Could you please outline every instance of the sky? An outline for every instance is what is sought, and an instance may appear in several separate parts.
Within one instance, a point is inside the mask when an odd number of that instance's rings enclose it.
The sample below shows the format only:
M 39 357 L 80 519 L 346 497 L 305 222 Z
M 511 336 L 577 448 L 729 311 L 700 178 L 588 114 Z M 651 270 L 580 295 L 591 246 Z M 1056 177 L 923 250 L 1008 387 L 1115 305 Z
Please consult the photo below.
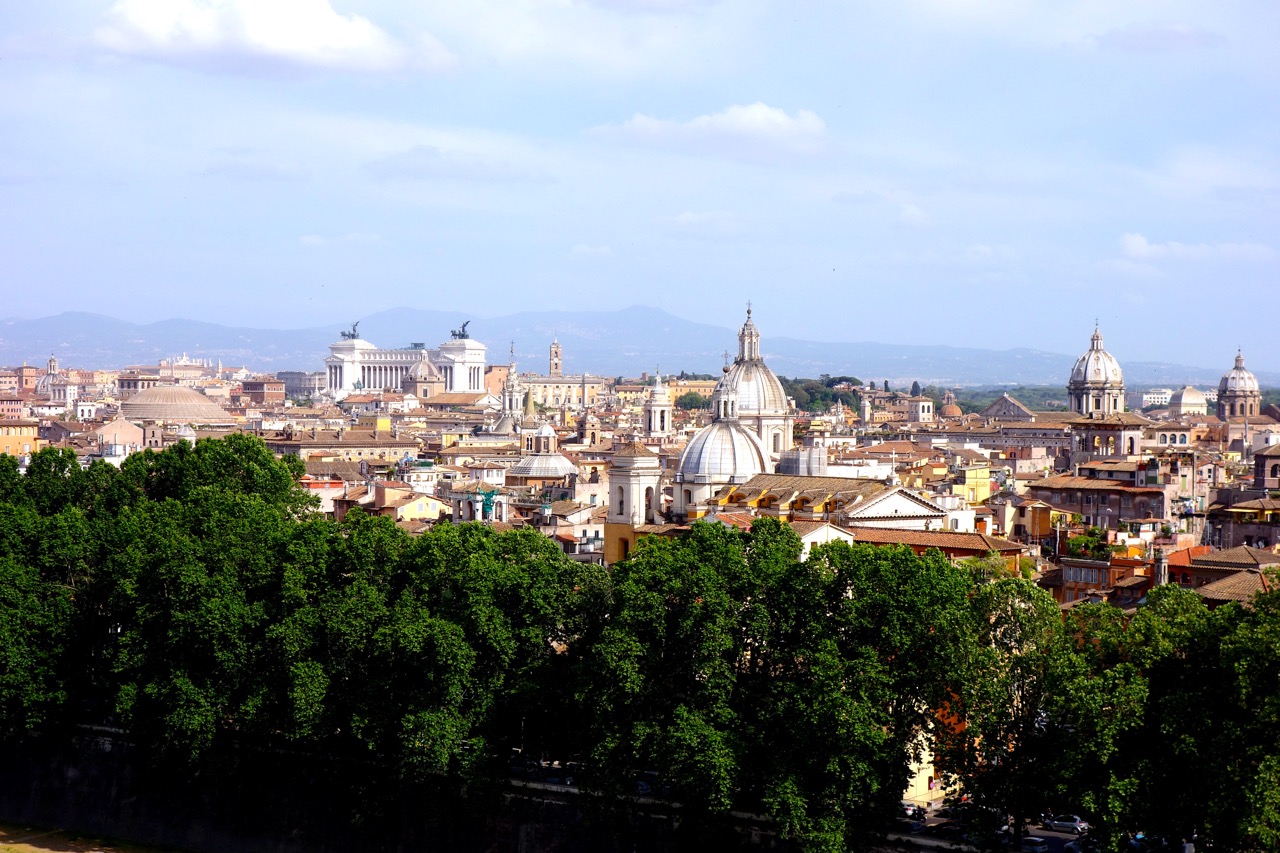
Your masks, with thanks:
M 687 318 L 736 328 L 750 299 L 762 334 L 812 339 L 1034 348 L 1075 355 L 1086 348 L 1096 320 L 1117 358 L 1229 367 L 1239 346 L 1254 369 L 1280 370 L 1274 311 L 1280 272 L 1280 4 L 1270 0 L 841 0 L 454 0 L 62 0 L 56 3 L 0 3 L 0 273 L 5 317 L 33 318 L 82 309 L 142 322 L 180 317 L 272 329 L 325 325 L 399 306 L 451 309 L 489 318 L 526 310 L 655 306 Z

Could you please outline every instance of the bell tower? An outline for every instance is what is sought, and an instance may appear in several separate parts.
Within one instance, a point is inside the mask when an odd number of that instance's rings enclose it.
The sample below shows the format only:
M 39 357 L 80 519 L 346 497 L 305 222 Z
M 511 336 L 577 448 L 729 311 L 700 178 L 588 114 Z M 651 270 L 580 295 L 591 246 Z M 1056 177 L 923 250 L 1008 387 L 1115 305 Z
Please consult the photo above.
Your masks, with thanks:
M 558 339 L 553 338 L 549 352 L 549 376 L 553 378 L 558 378 L 563 377 L 562 349 Z
M 607 564 L 626 558 L 633 549 L 636 541 L 635 528 L 641 525 L 661 523 L 661 470 L 659 457 L 639 442 L 632 442 L 614 454 L 608 474 L 609 489 L 608 510 L 605 526 L 604 558 Z

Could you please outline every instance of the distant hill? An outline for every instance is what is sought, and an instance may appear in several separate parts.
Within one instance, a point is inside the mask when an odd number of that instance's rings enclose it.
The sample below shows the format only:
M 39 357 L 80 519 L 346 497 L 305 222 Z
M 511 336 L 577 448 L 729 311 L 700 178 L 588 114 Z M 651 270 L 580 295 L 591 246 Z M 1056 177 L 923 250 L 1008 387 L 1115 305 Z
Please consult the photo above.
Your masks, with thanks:
M 360 336 L 382 347 L 397 347 L 420 341 L 432 348 L 468 319 L 471 336 L 489 345 L 489 363 L 505 363 L 513 341 L 520 370 L 546 372 L 547 349 L 554 336 L 563 344 L 566 371 L 629 376 L 657 369 L 667 372 L 715 372 L 722 365 L 722 352 L 735 353 L 737 329 L 684 320 L 649 306 L 605 312 L 565 311 L 527 312 L 485 319 L 452 311 L 400 308 L 360 317 Z M 0 321 L 0 364 L 41 363 L 52 353 L 66 366 L 102 368 L 157 364 L 158 359 L 183 354 L 267 372 L 294 369 L 320 370 L 329 346 L 351 322 L 337 320 L 329 326 L 304 329 L 263 329 L 225 326 L 188 319 L 141 324 L 86 312 L 69 312 L 46 318 Z M 868 382 L 888 379 L 895 388 L 910 383 L 949 385 L 1064 385 L 1075 356 L 1028 349 L 996 350 L 916 344 L 864 342 L 822 342 L 772 336 L 764 329 L 762 351 L 772 370 L 786 376 L 854 375 Z M 1122 362 L 1129 386 L 1215 385 L 1226 367 L 1206 368 L 1156 362 Z M 1280 385 L 1280 374 L 1257 373 L 1264 385 Z

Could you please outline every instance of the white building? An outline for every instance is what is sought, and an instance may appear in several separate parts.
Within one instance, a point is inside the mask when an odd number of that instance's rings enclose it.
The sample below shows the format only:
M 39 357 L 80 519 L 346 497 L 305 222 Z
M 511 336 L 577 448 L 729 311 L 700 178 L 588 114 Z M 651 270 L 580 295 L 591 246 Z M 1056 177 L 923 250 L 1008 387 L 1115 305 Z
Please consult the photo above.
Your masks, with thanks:
M 327 389 L 331 397 L 338 401 L 358 390 L 402 389 L 404 381 L 415 374 L 414 368 L 424 362 L 417 374 L 425 368 L 438 374 L 443 380 L 445 393 L 483 393 L 487 347 L 468 336 L 465 323 L 462 328 L 452 332 L 452 338 L 435 349 L 427 349 L 422 343 L 401 349 L 382 349 L 358 336 L 356 327 L 342 333 L 342 339 L 330 345 L 331 354 L 325 360 Z

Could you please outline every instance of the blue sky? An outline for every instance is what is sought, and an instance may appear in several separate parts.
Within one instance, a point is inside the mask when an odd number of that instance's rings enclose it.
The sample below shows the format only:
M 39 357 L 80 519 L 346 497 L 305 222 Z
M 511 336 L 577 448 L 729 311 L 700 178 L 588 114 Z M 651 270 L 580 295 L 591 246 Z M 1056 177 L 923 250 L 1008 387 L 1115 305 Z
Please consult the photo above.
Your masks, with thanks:
M 1260 303 L 1275 303 L 1280 260 L 1280 3 L 1193 0 L 896 0 L 892 2 L 765 2 L 761 0 L 469 0 L 447 3 L 364 0 L 66 0 L 0 4 L 0 250 L 7 316 L 38 317 L 78 308 L 141 321 L 185 317 L 263 327 L 302 327 L 401 306 L 450 308 L 489 317 L 529 309 L 654 305 L 686 317 L 735 327 L 749 298 L 765 335 L 1083 351 L 1097 317 L 1117 358 L 1229 366 L 1238 346 L 1255 369 L 1280 370 L 1280 338 Z

